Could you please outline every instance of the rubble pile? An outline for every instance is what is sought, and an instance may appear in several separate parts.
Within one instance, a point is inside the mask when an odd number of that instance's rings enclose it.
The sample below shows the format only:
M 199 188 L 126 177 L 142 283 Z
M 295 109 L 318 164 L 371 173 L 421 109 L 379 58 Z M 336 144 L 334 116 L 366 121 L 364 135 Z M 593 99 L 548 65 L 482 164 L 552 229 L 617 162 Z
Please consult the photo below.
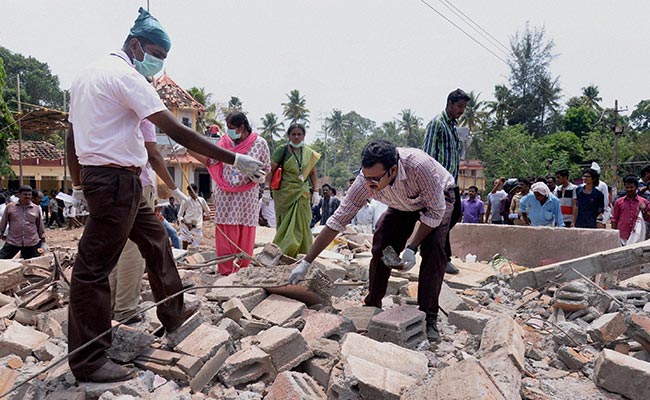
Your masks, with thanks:
M 29 261 L 1 261 L 0 269 L 0 337 L 0 395 L 27 378 L 34 377 L 6 398 L 11 399 L 195 399 L 509 399 L 649 399 L 650 391 L 650 274 L 638 275 L 605 290 L 585 278 L 514 291 L 500 272 L 480 285 L 444 284 L 440 299 L 439 327 L 442 340 L 433 344 L 426 340 L 424 315 L 417 307 L 417 273 L 394 270 L 381 309 L 361 305 L 367 286 L 371 236 L 346 234 L 316 260 L 306 279 L 297 285 L 285 285 L 294 261 L 270 243 L 256 248 L 256 263 L 229 276 L 216 275 L 214 254 L 198 253 L 184 257 L 178 269 L 185 284 L 195 286 L 185 294 L 186 301 L 200 301 L 201 309 L 172 334 L 164 334 L 153 307 L 144 312 L 142 322 L 115 327 L 110 357 L 120 363 L 135 365 L 140 371 L 135 379 L 111 384 L 77 383 L 63 358 L 66 354 L 67 292 L 74 251 L 67 250 Z M 141 309 L 152 307 L 154 301 L 145 279 Z

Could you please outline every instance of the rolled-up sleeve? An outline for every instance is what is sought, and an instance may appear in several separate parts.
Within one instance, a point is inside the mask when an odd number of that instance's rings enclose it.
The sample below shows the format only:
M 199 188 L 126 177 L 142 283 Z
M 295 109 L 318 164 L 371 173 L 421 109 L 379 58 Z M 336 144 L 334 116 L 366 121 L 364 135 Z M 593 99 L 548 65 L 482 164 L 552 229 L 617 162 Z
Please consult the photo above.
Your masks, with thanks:
M 345 226 L 349 224 L 361 208 L 365 205 L 367 200 L 370 196 L 369 190 L 362 178 L 358 178 L 349 189 L 341 204 L 327 221 L 326 226 L 338 232 L 345 230 Z
M 445 192 L 453 187 L 453 178 L 443 169 L 435 164 L 433 158 L 424 162 L 418 164 L 414 170 L 416 183 L 421 199 L 425 206 L 425 210 L 421 213 L 420 222 L 432 228 L 434 228 L 440 225 L 446 208 Z

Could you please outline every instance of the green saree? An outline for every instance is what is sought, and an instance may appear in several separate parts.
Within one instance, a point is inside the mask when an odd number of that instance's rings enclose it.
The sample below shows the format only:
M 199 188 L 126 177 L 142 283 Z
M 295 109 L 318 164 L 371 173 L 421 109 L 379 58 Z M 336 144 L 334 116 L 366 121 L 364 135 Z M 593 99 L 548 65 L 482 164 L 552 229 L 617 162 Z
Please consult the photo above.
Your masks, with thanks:
M 285 254 L 294 257 L 299 253 L 306 254 L 312 243 L 313 238 L 310 228 L 311 214 L 309 175 L 321 155 L 305 145 L 302 149 L 302 157 L 294 156 L 291 151 L 287 151 L 283 165 L 282 181 L 279 189 L 273 191 L 277 223 L 277 230 L 273 242 L 279 246 Z M 279 164 L 284 150 L 284 146 L 277 148 L 271 159 Z

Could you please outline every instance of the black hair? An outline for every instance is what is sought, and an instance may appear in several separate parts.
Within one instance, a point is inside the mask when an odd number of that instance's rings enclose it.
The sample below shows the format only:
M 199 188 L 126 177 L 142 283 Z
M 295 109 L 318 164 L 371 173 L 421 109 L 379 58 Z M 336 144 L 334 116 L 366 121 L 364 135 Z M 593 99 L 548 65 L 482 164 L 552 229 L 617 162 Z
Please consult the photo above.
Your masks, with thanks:
M 332 187 L 331 190 L 331 192 L 335 197 L 337 193 L 336 189 Z
M 293 129 L 297 128 L 303 131 L 303 135 L 306 135 L 306 129 L 304 125 L 300 123 L 294 123 L 290 125 L 287 130 L 287 135 L 289 135 Z
M 29 192 L 31 193 L 33 189 L 32 188 L 31 186 L 27 185 L 23 185 L 18 188 L 18 192 L 19 194 L 25 192 Z
M 586 173 L 587 173 L 592 176 L 594 188 L 596 185 L 597 187 L 599 183 L 600 173 L 595 170 L 592 168 L 588 168 L 584 170 L 583 174 Z
M 192 191 L 198 195 L 198 188 L 196 184 L 194 183 L 192 183 L 188 185 L 187 190 L 191 192 Z
M 551 175 L 548 175 L 546 179 L 549 180 L 549 179 L 553 181 L 554 183 L 558 182 L 556 180 L 556 177 Z M 567 176 L 568 178 L 568 175 Z
M 640 171 L 640 176 L 642 177 L 646 174 L 650 173 L 650 165 L 646 166 Z
M 531 185 L 530 180 L 528 178 L 522 177 L 523 178 L 519 178 L 518 181 L 519 183 L 523 183 L 528 186 L 530 187 Z
M 451 102 L 452 104 L 461 101 L 468 101 L 470 100 L 470 96 L 464 91 L 462 89 L 458 88 L 450 93 L 449 94 L 447 98 L 447 103 Z
M 638 178 L 634 175 L 630 175 L 632 174 L 628 175 L 623 179 L 623 183 L 626 184 L 630 183 L 633 184 L 638 188 L 639 182 L 638 183 Z
M 468 190 L 473 189 L 474 189 L 475 192 L 478 192 L 478 187 L 473 185 L 471 186 L 470 187 L 469 185 Z
M 568 178 L 569 177 L 569 173 L 568 169 L 561 169 L 555 172 L 556 177 L 557 175 Z
M 248 120 L 246 116 L 243 112 L 238 111 L 234 111 L 229 113 L 226 117 L 226 123 L 238 128 L 242 126 L 245 128 L 248 133 L 252 133 L 252 129 Z
M 361 157 L 361 163 L 363 168 L 370 168 L 380 162 L 384 167 L 387 170 L 398 163 L 399 159 L 399 154 L 396 147 L 392 142 L 385 140 L 375 140 L 368 143 L 363 149 Z
M 43 197 L 43 192 L 42 192 L 39 190 L 34 189 L 33 191 L 32 189 L 32 197 Z
M 0 205 L 5 203 L 6 202 L 6 198 L 4 194 L 0 194 Z
M 332 188 L 329 184 L 326 183 L 322 185 L 321 188 L 321 189 L 326 187 L 330 189 L 331 192 Z

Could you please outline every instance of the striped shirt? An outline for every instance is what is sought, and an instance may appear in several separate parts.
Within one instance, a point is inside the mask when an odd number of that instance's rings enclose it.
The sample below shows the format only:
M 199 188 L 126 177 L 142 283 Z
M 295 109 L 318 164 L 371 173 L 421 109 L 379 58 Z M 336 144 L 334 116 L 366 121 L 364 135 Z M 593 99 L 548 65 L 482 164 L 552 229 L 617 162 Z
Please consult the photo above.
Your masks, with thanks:
M 371 191 L 365 183 L 365 178 L 360 174 L 349 189 L 340 206 L 328 220 L 326 224 L 329 228 L 339 232 L 344 230 L 346 225 L 350 223 L 360 209 L 367 205 L 367 199 L 374 199 L 383 203 L 389 207 L 402 211 L 420 211 L 420 222 L 435 229 L 440 224 L 446 208 L 445 197 L 445 192 L 455 186 L 454 179 L 444 167 L 421 150 L 410 148 L 398 148 L 399 156 L 397 176 L 391 184 L 379 191 Z
M 426 134 L 423 150 L 441 164 L 453 177 L 455 182 L 457 182 L 462 144 L 456 131 L 456 121 L 450 120 L 445 109 L 427 125 Z

